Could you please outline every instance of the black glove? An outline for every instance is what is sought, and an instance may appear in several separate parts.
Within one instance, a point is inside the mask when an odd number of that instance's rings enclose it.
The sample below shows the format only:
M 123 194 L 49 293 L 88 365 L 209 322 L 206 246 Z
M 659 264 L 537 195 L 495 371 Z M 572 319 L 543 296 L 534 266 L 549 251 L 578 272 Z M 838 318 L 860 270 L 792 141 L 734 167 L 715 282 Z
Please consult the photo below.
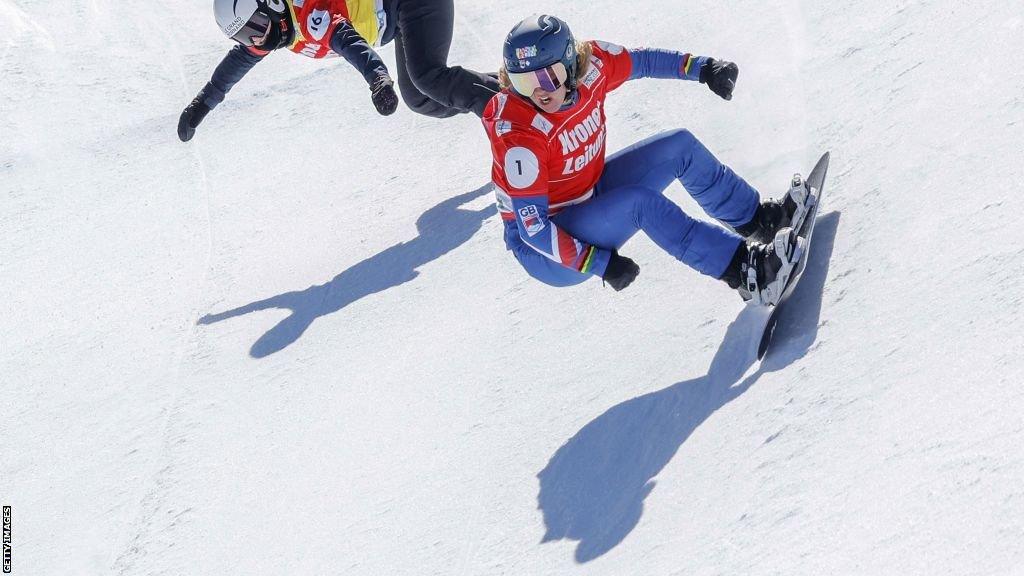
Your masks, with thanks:
M 700 83 L 707 84 L 710 90 L 725 100 L 731 100 L 733 91 L 738 74 L 738 69 L 737 65 L 731 62 L 716 60 L 709 57 L 702 67 L 700 72 L 699 79 Z
M 398 104 L 398 98 L 393 86 L 393 82 L 389 76 L 380 74 L 370 87 L 372 93 L 371 97 L 376 110 L 382 115 L 390 115 L 396 111 Z
M 639 272 L 639 266 L 629 258 L 623 257 L 613 250 L 608 265 L 602 279 L 609 284 L 617 291 L 620 291 L 628 286 L 637 276 Z
M 197 96 L 184 110 L 180 116 L 177 131 L 179 139 L 183 142 L 189 141 L 193 137 L 197 127 L 209 112 L 210 108 Z

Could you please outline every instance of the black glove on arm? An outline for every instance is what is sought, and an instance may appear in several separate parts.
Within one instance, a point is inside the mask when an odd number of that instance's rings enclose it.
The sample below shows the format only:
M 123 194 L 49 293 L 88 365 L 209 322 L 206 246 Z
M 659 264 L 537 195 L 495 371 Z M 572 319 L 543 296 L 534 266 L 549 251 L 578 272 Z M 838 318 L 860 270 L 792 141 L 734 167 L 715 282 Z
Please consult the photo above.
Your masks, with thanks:
M 197 127 L 209 112 L 211 108 L 202 101 L 202 95 L 195 98 L 184 110 L 180 116 L 177 131 L 179 139 L 183 142 L 189 141 L 194 135 Z
M 215 106 L 224 100 L 225 93 L 210 82 L 203 88 L 181 114 L 178 125 L 178 136 L 181 141 L 187 142 L 194 136 L 196 129 L 212 108 L 210 103 Z M 231 58 L 232 54 L 225 58 L 226 62 Z
M 708 58 L 701 69 L 699 79 L 700 83 L 707 84 L 710 90 L 725 100 L 731 100 L 733 91 L 738 75 L 738 69 L 737 65 L 731 62 L 716 60 L 712 58 Z
M 614 250 L 611 254 L 608 265 L 602 279 L 609 284 L 618 292 L 630 285 L 637 276 L 639 272 L 639 266 L 629 258 L 621 256 Z
M 394 89 L 393 82 L 391 78 L 387 75 L 381 74 L 370 86 L 372 101 L 377 111 L 382 115 L 390 115 L 396 111 L 398 104 L 398 97 Z

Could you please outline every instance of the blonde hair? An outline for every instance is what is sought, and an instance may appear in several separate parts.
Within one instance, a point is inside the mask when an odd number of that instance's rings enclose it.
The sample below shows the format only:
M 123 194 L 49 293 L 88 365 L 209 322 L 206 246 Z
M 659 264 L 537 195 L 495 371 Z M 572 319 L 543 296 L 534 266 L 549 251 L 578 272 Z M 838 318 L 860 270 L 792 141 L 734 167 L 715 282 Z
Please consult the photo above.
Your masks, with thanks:
M 582 80 L 583 76 L 587 73 L 592 52 L 592 45 L 591 41 L 578 42 L 576 48 L 577 52 L 576 67 L 576 81 Z M 511 84 L 507 70 L 503 64 L 498 73 L 498 77 L 499 84 L 502 89 L 510 88 Z

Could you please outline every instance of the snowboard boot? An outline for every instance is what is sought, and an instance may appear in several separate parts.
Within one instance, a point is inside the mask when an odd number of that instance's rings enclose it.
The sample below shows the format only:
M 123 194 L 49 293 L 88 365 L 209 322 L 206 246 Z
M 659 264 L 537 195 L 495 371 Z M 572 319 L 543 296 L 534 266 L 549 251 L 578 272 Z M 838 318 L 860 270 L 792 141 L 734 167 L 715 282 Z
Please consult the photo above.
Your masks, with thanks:
M 793 228 L 784 228 L 777 232 L 772 242 L 768 244 L 753 243 L 740 245 L 722 279 L 732 287 L 737 289 L 743 299 L 761 305 L 775 305 L 780 301 L 792 271 L 804 252 L 805 240 L 799 237 Z
M 809 208 L 808 203 L 810 195 L 807 185 L 799 174 L 795 174 L 791 182 L 791 186 L 782 200 L 770 199 L 761 202 L 750 222 L 736 228 L 736 232 L 749 240 L 762 243 L 772 242 L 776 232 L 786 227 L 792 227 L 798 231 Z

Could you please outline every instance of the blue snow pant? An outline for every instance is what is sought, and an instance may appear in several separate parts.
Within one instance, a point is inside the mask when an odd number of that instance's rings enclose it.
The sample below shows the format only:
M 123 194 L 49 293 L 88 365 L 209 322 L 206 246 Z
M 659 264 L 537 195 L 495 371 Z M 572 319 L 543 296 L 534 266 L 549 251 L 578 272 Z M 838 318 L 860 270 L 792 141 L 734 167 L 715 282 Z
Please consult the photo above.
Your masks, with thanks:
M 693 219 L 662 193 L 676 179 L 710 216 L 733 227 L 748 223 L 753 217 L 760 201 L 758 192 L 731 170 L 719 162 L 689 130 L 681 129 L 658 134 L 620 151 L 609 157 L 592 197 L 587 202 L 567 207 L 550 219 L 559 227 L 581 241 L 609 250 L 617 250 L 639 230 L 643 230 L 657 245 L 683 263 L 706 275 L 720 279 L 743 239 L 735 233 L 720 226 Z M 555 263 L 521 240 L 516 221 L 505 221 L 505 241 L 507 247 L 531 276 L 551 286 L 561 287 L 579 284 L 591 276 Z M 598 277 L 604 274 L 604 268 L 593 271 Z

